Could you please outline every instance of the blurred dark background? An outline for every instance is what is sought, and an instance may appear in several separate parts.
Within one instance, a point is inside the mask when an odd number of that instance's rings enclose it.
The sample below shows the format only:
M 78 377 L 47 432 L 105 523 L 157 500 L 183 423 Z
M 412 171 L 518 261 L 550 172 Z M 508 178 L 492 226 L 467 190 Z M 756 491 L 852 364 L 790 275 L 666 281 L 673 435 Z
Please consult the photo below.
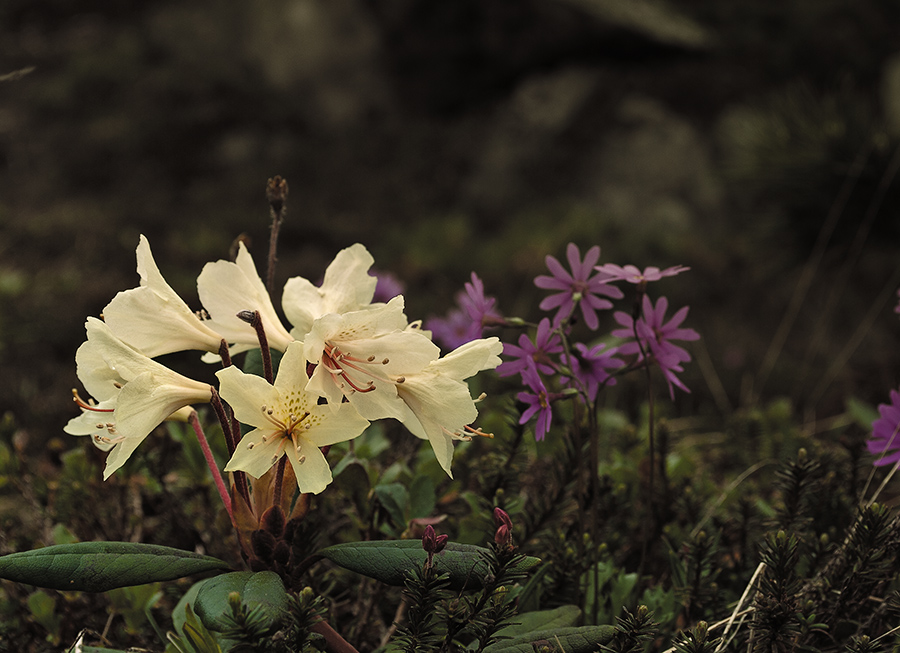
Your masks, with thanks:
M 358 241 L 370 248 L 379 267 L 406 281 L 408 314 L 413 318 L 445 311 L 472 269 L 480 274 L 504 313 L 536 319 L 539 293 L 532 283 L 547 253 L 562 256 L 567 241 L 603 247 L 602 262 L 692 266 L 692 271 L 653 289 L 692 309 L 686 324 L 703 334 L 685 377 L 695 393 L 679 396 L 679 411 L 724 413 L 774 396 L 789 395 L 799 409 L 820 416 L 840 412 L 848 395 L 878 403 L 898 381 L 898 320 L 893 313 L 900 235 L 897 150 L 900 139 L 900 2 L 888 0 L 306 0 L 106 2 L 101 0 L 5 0 L 0 6 L 0 194 L 0 412 L 3 431 L 27 433 L 34 444 L 53 439 L 74 411 L 69 390 L 78 385 L 73 361 L 87 315 L 97 315 L 116 292 L 137 285 L 133 254 L 140 233 L 147 234 L 165 278 L 197 309 L 195 279 L 205 261 L 226 257 L 233 238 L 245 231 L 262 268 L 268 231 L 265 179 L 280 173 L 292 188 L 280 249 L 279 286 L 291 275 L 318 277 L 337 250 Z M 783 347 L 765 357 L 810 257 L 821 261 Z M 205 368 L 188 360 L 186 369 L 200 375 Z

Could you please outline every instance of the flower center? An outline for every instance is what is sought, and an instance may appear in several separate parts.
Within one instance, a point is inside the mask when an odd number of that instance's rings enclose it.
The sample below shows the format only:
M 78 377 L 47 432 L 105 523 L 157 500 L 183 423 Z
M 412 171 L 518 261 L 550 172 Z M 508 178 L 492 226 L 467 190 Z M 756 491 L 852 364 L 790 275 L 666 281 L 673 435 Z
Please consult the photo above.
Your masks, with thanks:
M 386 357 L 379 361 L 374 355 L 364 359 L 342 351 L 333 343 L 326 341 L 322 357 L 322 363 L 341 388 L 348 386 L 357 392 L 370 392 L 375 390 L 375 382 L 373 377 L 380 378 L 375 371 L 377 367 L 387 365 L 390 361 Z

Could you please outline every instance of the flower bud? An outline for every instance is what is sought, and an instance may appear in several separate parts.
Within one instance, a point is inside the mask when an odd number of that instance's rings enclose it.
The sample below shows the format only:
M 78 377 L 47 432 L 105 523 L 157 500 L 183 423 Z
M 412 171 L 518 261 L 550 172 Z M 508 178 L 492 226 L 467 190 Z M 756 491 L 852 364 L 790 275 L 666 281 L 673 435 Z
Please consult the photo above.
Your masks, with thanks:
M 262 516 L 260 522 L 261 527 L 276 538 L 281 538 L 285 531 L 285 524 L 286 522 L 284 512 L 280 506 L 274 505 L 265 511 Z
M 496 506 L 493 512 L 495 527 L 498 528 L 502 525 L 505 525 L 510 531 L 512 528 L 512 523 L 510 518 L 508 514 L 502 509 Z

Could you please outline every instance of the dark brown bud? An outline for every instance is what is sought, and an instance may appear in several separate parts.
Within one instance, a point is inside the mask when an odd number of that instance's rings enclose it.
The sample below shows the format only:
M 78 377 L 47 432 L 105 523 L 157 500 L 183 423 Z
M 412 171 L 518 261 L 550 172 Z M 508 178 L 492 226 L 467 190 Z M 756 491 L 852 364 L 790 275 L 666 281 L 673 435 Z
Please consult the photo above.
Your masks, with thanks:
M 279 540 L 276 545 L 273 553 L 273 557 L 276 562 L 284 566 L 288 564 L 291 554 L 291 547 L 283 540 Z
M 280 506 L 274 505 L 264 512 L 260 521 L 261 527 L 277 539 L 282 537 L 285 531 L 285 514 Z
M 281 212 L 289 192 L 287 181 L 278 175 L 268 180 L 266 190 L 266 197 L 273 211 L 277 214 Z
M 251 544 L 254 555 L 267 563 L 271 563 L 276 543 L 275 538 L 265 530 L 260 529 L 251 532 Z

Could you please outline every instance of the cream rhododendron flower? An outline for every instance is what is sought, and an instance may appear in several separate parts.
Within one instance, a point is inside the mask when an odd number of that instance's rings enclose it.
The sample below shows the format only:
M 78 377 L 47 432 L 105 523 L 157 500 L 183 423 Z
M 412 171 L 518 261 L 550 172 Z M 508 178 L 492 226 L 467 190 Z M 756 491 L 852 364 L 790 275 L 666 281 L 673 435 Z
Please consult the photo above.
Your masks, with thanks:
M 329 313 L 315 320 L 303 343 L 305 355 L 308 361 L 317 365 L 306 389 L 327 399 L 334 409 L 340 405 L 345 396 L 364 418 L 371 420 L 390 417 L 400 419 L 405 413 L 395 387 L 408 375 L 419 371 L 440 355 L 440 350 L 429 338 L 416 329 L 410 329 L 403 311 L 403 296 L 397 296 L 388 303 L 342 314 Z
M 206 264 L 198 278 L 198 292 L 201 302 L 211 318 L 208 324 L 230 343 L 234 343 L 233 353 L 258 347 L 258 338 L 255 329 L 236 315 L 245 311 L 259 311 L 269 346 L 282 352 L 294 340 L 282 324 L 274 308 L 265 286 L 258 274 L 252 257 L 241 242 L 235 262 L 221 260 Z
M 76 352 L 77 373 L 86 390 L 100 403 L 78 402 L 84 414 L 71 420 L 64 430 L 72 435 L 91 435 L 93 442 L 101 449 L 109 452 L 104 473 L 104 480 L 120 467 L 154 428 L 168 418 L 186 419 L 187 413 L 178 411 L 195 403 L 211 400 L 211 386 L 183 376 L 156 362 L 133 348 L 114 335 L 107 324 L 95 318 L 88 318 L 86 325 L 87 340 Z
M 377 283 L 376 277 L 369 275 L 368 270 L 375 261 L 363 245 L 355 244 L 338 253 L 326 270 L 322 285 L 318 287 L 305 278 L 297 277 L 288 280 L 284 288 L 282 299 L 282 306 L 286 316 L 293 326 L 292 335 L 301 341 L 312 327 L 314 320 L 328 313 L 339 314 L 359 310 L 371 304 Z
M 217 371 L 221 395 L 231 406 L 238 421 L 256 427 L 243 437 L 226 467 L 226 471 L 244 471 L 257 479 L 266 473 L 284 454 L 293 467 L 300 493 L 320 493 L 332 481 L 331 470 L 320 448 L 357 437 L 369 424 L 349 403 L 342 403 L 337 410 L 318 404 L 318 395 L 305 390 L 308 380 L 302 344 L 297 342 L 288 347 L 281 361 L 274 385 L 257 376 L 245 373 L 233 366 Z
M 440 359 L 431 362 L 419 372 L 406 375 L 403 381 L 395 386 L 398 394 L 405 407 L 405 413 L 400 419 L 413 434 L 430 442 L 440 465 L 451 476 L 450 464 L 453 455 L 453 440 L 466 439 L 466 427 L 475 421 L 478 412 L 467 385 L 463 380 L 483 370 L 496 368 L 501 362 L 499 356 L 503 347 L 498 338 L 492 337 L 466 343 Z
M 103 318 L 115 335 L 128 344 L 150 357 L 186 350 L 200 350 L 218 353 L 223 336 L 209 327 L 208 323 L 200 319 L 165 281 L 153 258 L 148 240 L 142 234 L 137 249 L 137 271 L 140 276 L 140 286 L 117 294 L 103 310 Z

